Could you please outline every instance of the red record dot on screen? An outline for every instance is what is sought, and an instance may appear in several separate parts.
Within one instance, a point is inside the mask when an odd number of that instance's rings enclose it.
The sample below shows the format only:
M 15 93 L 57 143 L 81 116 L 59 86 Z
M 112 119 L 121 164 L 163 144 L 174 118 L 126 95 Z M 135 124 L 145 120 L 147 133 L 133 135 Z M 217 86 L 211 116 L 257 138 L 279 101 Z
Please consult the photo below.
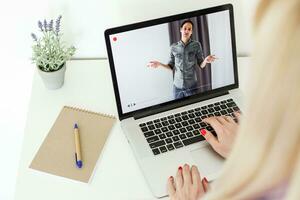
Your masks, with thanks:
M 117 37 L 113 37 L 113 41 L 117 41 Z

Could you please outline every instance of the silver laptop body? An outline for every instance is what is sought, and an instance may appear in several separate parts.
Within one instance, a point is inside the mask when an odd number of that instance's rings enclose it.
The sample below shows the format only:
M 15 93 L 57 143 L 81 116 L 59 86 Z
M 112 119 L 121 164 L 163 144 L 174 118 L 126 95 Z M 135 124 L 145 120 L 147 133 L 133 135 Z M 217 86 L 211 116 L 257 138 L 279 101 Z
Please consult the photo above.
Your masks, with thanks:
M 208 117 L 206 112 L 209 108 L 214 109 L 223 105 L 225 111 L 221 113 L 230 115 L 229 110 L 237 107 L 242 108 L 241 95 L 238 88 L 238 79 L 233 12 L 232 4 L 227 4 L 220 6 L 191 12 L 109 29 L 105 31 L 105 36 L 119 116 L 123 130 L 149 187 L 155 197 L 162 197 L 167 195 L 166 183 L 168 178 L 176 173 L 178 167 L 185 164 L 196 165 L 199 169 L 201 176 L 205 176 L 209 180 L 215 179 L 220 172 L 224 159 L 212 150 L 210 146 L 203 138 L 199 141 L 190 142 L 194 138 L 200 138 L 201 120 L 203 116 Z M 198 88 L 197 93 L 177 99 L 171 97 L 174 81 L 169 84 L 166 80 L 174 80 L 174 73 L 165 69 L 150 69 L 146 67 L 147 61 L 156 56 L 162 59 L 169 57 L 170 51 L 160 53 L 160 49 L 170 49 L 172 29 L 186 19 L 194 21 L 193 28 L 197 27 L 201 32 L 205 24 L 209 34 L 210 52 L 219 58 L 210 65 L 210 89 L 202 90 Z M 152 49 L 161 44 L 161 48 L 150 50 L 146 49 L 161 38 L 169 37 L 170 41 L 164 44 L 158 42 Z M 187 123 L 193 130 L 183 125 L 183 116 L 189 117 Z M 135 62 L 135 56 L 144 59 L 145 63 Z M 161 82 L 161 86 L 154 86 L 157 82 Z M 221 111 L 214 110 L 210 115 Z M 171 125 L 176 125 L 175 130 Z M 200 40 L 196 36 L 195 41 Z M 163 62 L 168 63 L 167 58 Z M 164 93 L 160 90 L 169 91 Z

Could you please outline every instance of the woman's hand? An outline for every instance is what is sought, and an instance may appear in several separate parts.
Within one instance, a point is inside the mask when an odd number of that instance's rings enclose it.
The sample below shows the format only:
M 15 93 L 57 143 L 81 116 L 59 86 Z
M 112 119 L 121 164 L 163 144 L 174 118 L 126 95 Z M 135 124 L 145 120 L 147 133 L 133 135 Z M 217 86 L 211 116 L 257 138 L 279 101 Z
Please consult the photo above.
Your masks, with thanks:
M 214 55 L 210 55 L 208 56 L 203 60 L 207 63 L 211 63 L 215 61 L 215 59 L 216 59 L 218 58 Z
M 171 200 L 197 200 L 203 196 L 209 189 L 209 185 L 207 179 L 203 178 L 201 182 L 201 177 L 197 167 L 193 165 L 190 169 L 190 166 L 186 164 L 182 167 L 179 167 L 175 178 L 171 176 L 168 180 L 167 187 L 169 196 Z
M 200 131 L 201 133 L 207 141 L 217 153 L 219 153 L 222 157 L 227 158 L 233 146 L 233 144 L 235 140 L 238 127 L 238 123 L 235 122 L 233 118 L 228 116 L 222 116 L 218 117 L 214 117 L 206 118 L 202 121 L 209 124 L 210 124 L 215 131 L 217 135 L 217 139 L 209 130 L 203 129 Z M 240 118 L 240 114 L 236 112 L 236 113 L 233 114 L 236 116 L 238 122 L 239 122 Z
M 156 67 L 163 66 L 161 65 L 163 64 L 158 61 L 151 61 L 146 65 L 149 67 L 158 68 Z

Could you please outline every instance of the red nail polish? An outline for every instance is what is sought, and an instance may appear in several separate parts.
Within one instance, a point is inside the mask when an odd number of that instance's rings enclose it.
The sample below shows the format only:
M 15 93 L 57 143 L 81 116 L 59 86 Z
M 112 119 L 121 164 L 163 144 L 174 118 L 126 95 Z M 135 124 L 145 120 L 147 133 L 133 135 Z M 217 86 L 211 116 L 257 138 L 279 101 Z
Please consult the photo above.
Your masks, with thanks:
M 178 170 L 182 170 L 182 168 L 183 167 L 179 166 Z
M 205 136 L 206 132 L 206 130 L 205 129 L 201 129 L 201 131 L 200 131 L 203 136 Z

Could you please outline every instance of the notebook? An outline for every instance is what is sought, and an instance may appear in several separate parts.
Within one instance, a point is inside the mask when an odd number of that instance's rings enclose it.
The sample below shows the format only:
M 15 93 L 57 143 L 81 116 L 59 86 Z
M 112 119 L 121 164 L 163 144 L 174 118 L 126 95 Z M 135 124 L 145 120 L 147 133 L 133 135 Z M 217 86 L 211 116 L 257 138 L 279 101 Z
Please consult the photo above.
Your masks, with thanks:
M 64 106 L 61 111 L 52 127 L 35 156 L 29 167 L 33 169 L 83 182 L 88 183 L 93 172 L 97 161 L 104 146 L 106 140 L 111 130 L 116 119 L 112 116 L 88 111 L 77 108 L 66 106 Z M 76 167 L 75 158 L 74 125 L 76 123 L 78 124 L 80 137 L 82 159 L 83 161 L 83 167 L 80 169 Z

